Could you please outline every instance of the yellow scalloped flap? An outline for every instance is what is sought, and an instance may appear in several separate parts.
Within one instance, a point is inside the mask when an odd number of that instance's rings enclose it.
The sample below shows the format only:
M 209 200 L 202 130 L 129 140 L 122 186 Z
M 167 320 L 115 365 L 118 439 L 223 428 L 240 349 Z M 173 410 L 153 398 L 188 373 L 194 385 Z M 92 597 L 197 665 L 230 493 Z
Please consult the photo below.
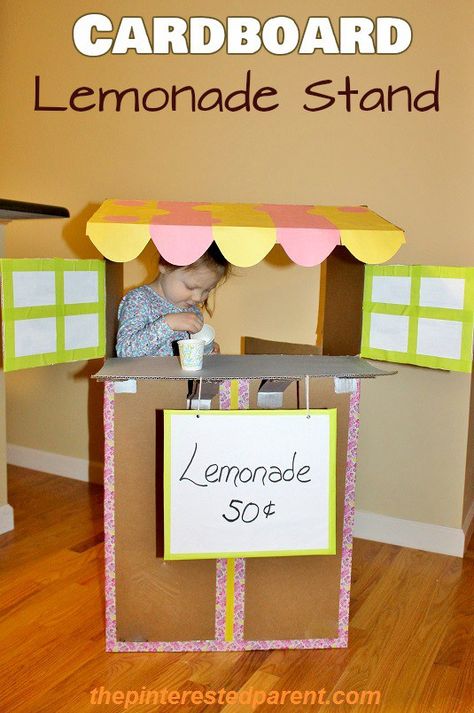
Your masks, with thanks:
M 341 242 L 359 261 L 370 264 L 377 264 L 385 262 L 395 255 L 406 241 L 402 230 L 374 212 L 363 206 L 355 207 L 334 207 L 318 206 L 313 209 L 312 213 L 322 215 L 332 222 L 339 230 Z
M 114 262 L 127 262 L 132 260 L 139 256 L 146 246 L 150 239 L 149 230 L 148 226 L 117 224 L 111 234 L 110 226 L 98 225 L 88 229 L 88 235 L 92 242 L 104 257 Z
M 380 264 L 385 262 L 392 258 L 398 251 L 402 244 L 406 242 L 402 232 L 390 231 L 341 231 L 341 242 L 359 261 L 369 264 Z
M 158 208 L 156 201 L 110 199 L 105 201 L 87 223 L 87 234 L 97 249 L 108 259 L 115 262 L 127 262 L 137 257 L 143 250 L 150 239 L 149 225 L 154 216 L 167 214 L 168 211 Z
M 222 253 L 230 263 L 238 267 L 249 267 L 255 265 L 263 259 L 276 243 L 276 229 L 272 220 L 268 213 L 257 209 L 253 204 L 209 204 L 201 208 L 211 212 L 212 220 L 212 231 L 214 239 Z
M 225 227 L 214 227 L 213 230 L 215 241 L 225 258 L 233 265 L 240 267 L 250 267 L 255 265 L 265 258 L 275 244 L 276 240 L 276 233 L 275 229 L 261 228 L 248 229 Z

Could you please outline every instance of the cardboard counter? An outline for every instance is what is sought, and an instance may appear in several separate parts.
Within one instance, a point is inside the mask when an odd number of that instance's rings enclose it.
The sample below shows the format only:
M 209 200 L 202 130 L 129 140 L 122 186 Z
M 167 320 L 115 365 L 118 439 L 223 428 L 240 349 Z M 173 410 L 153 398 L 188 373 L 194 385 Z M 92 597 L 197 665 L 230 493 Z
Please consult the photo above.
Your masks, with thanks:
M 202 372 L 193 372 L 192 379 L 219 383 L 219 392 L 211 409 L 255 409 L 261 380 L 284 379 L 291 381 L 283 396 L 283 409 L 337 409 L 335 555 L 199 559 L 166 561 L 163 556 L 163 410 L 186 409 L 190 374 L 180 370 L 178 358 L 108 359 L 96 378 L 105 382 L 104 416 L 106 440 L 105 486 L 106 606 L 107 651 L 219 651 L 288 648 L 334 648 L 347 646 L 360 380 L 389 374 L 356 357 L 282 356 L 215 356 L 206 357 Z M 355 379 L 353 393 L 335 393 L 335 379 Z

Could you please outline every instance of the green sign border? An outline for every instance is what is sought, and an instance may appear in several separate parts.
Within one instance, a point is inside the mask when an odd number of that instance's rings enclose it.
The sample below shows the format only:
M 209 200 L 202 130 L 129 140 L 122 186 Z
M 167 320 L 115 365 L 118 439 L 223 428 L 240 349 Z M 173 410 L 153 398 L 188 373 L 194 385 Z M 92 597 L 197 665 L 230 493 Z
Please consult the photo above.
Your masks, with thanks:
M 195 553 L 190 552 L 177 554 L 172 553 L 170 549 L 171 515 L 171 417 L 175 415 L 198 416 L 198 411 L 164 410 L 164 560 L 171 560 L 211 559 L 245 557 L 274 557 L 336 554 L 336 454 L 337 432 L 337 409 L 310 409 L 309 416 L 319 416 L 323 415 L 329 418 L 329 431 L 330 435 L 329 454 L 328 545 L 326 549 L 314 550 L 256 551 L 248 552 L 244 551 Z M 244 418 L 249 415 L 262 417 L 271 416 L 292 416 L 306 419 L 308 411 L 304 410 L 252 410 L 236 411 L 218 410 L 216 411 L 199 411 L 199 417 L 217 416 L 224 417 L 232 415 Z

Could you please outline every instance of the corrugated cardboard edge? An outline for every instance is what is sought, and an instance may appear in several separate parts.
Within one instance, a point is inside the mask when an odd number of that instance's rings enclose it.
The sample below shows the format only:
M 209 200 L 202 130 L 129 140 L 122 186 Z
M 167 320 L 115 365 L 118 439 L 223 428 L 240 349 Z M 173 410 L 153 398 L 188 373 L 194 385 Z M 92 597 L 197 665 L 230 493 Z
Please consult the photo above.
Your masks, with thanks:
M 223 356 L 208 356 L 205 367 L 201 371 L 185 372 L 180 368 L 178 357 L 149 357 L 121 359 L 117 358 L 107 360 L 99 372 L 92 377 L 102 381 L 110 381 L 134 379 L 140 380 L 147 379 L 179 380 L 200 379 L 204 381 L 220 381 L 232 379 L 267 380 L 314 378 L 353 378 L 358 379 L 394 375 L 396 370 L 385 371 L 358 357 L 350 356 L 327 357 L 321 356 L 255 355 L 241 355 Z

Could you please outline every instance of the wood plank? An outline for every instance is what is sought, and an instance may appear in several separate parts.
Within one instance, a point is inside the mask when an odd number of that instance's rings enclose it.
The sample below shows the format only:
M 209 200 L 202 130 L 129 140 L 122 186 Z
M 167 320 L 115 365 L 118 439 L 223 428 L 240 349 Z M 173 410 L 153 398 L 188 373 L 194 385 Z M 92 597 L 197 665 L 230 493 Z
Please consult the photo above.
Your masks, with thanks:
M 474 541 L 464 560 L 355 539 L 350 642 L 348 649 L 311 651 L 303 650 L 218 653 L 105 654 L 104 649 L 102 510 L 102 492 L 99 487 L 13 467 L 10 472 L 10 492 L 17 522 L 17 530 L 0 537 L 0 623 L 3 645 L 0 652 L 1 711 L 7 713 L 80 713 L 98 710 L 119 710 L 119 705 L 91 705 L 91 691 L 103 687 L 109 691 L 150 689 L 188 691 L 230 690 L 243 692 L 251 687 L 271 691 L 326 689 L 326 697 L 339 690 L 381 690 L 382 701 L 377 708 L 382 713 L 473 713 L 474 647 Z M 226 708 L 221 705 L 194 705 L 188 701 L 179 710 L 213 713 Z M 343 704 L 336 706 L 341 713 L 369 707 Z M 312 711 L 329 711 L 332 707 L 325 703 L 305 706 Z M 173 709 L 177 706 L 146 705 L 146 711 Z M 278 711 L 294 711 L 295 707 L 288 699 Z M 246 706 L 228 706 L 227 710 L 247 710 Z

